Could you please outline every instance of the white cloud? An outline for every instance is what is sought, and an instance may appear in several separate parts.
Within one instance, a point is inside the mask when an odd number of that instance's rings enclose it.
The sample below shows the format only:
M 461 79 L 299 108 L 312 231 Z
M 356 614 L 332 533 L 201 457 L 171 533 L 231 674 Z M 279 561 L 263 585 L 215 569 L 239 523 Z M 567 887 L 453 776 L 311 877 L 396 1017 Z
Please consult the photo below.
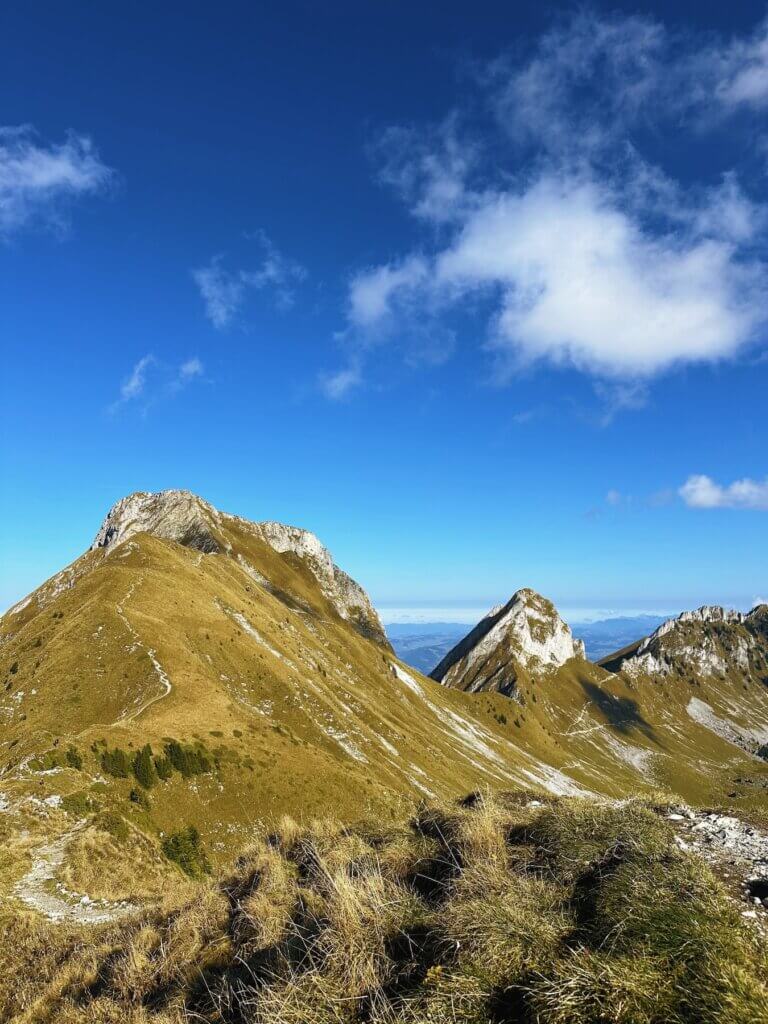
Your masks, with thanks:
M 201 378 L 204 373 L 204 367 L 200 359 L 195 356 L 184 361 L 175 368 L 158 360 L 153 354 L 147 354 L 139 359 L 121 385 L 119 396 L 109 407 L 109 412 L 114 413 L 128 403 L 141 402 L 145 409 L 163 397 L 176 394 L 196 379 Z
M 114 174 L 99 158 L 89 137 L 70 134 L 65 142 L 57 144 L 41 144 L 31 126 L 14 127 L 0 127 L 0 235 L 7 235 L 31 223 L 60 227 L 66 223 L 65 214 L 70 201 L 80 196 L 97 192 L 105 187 Z
M 644 17 L 605 17 L 586 11 L 565 19 L 526 50 L 527 59 L 521 61 L 519 53 L 497 60 L 490 70 L 492 106 L 502 126 L 516 141 L 559 154 L 566 153 L 569 160 L 605 147 L 627 123 L 635 119 L 658 92 L 668 40 L 663 25 Z
M 183 380 L 189 380 L 195 377 L 203 375 L 204 369 L 201 360 L 197 357 L 193 357 L 182 363 L 179 369 L 179 377 Z
M 768 102 L 768 19 L 761 22 L 751 34 L 710 40 L 670 30 L 662 23 L 646 16 L 605 15 L 586 10 L 564 19 L 530 46 L 527 59 L 503 57 L 493 64 L 488 77 L 493 86 L 493 106 L 501 124 L 517 140 L 532 142 L 552 152 L 568 152 L 570 160 L 602 150 L 602 158 L 624 159 L 615 142 L 629 142 L 628 129 L 672 123 L 679 128 L 686 120 L 701 123 L 724 118 L 740 107 L 760 108 Z
M 182 390 L 194 380 L 203 376 L 204 372 L 204 367 L 202 361 L 196 356 L 188 359 L 180 364 L 176 373 L 170 383 L 170 391 L 177 392 Z
M 726 106 L 740 106 L 761 107 L 768 103 L 768 21 L 764 21 L 752 35 L 744 39 L 736 39 L 724 51 L 714 50 L 710 52 L 709 57 L 718 77 L 716 94 L 719 101 Z
M 638 410 L 644 408 L 648 400 L 648 389 L 644 381 L 636 380 L 614 380 L 609 382 L 598 380 L 594 382 L 595 393 L 601 403 L 601 407 L 597 420 L 600 426 L 608 427 L 620 412 Z
M 745 478 L 724 486 L 717 483 L 707 475 L 700 474 L 690 476 L 678 491 L 687 506 L 697 508 L 718 508 L 768 510 L 768 477 L 763 482 Z
M 418 256 L 410 256 L 399 264 L 388 264 L 361 272 L 354 277 L 349 287 L 349 319 L 352 325 L 364 329 L 380 325 L 391 313 L 391 300 L 396 294 L 400 303 L 428 279 L 429 274 L 426 262 Z
M 395 189 L 410 206 L 414 216 L 436 223 L 453 221 L 467 196 L 465 184 L 479 157 L 479 150 L 465 137 L 459 137 L 456 116 L 450 116 L 431 132 L 399 126 L 388 128 L 371 151 L 381 164 L 378 177 L 381 182 Z
M 245 295 L 246 285 L 242 277 L 242 272 L 230 273 L 221 266 L 221 257 L 213 257 L 209 266 L 192 270 L 192 276 L 199 289 L 205 305 L 206 314 L 216 328 L 221 329 L 227 326 L 241 306 Z
M 618 490 L 610 489 L 606 495 L 606 501 L 609 505 L 616 506 L 620 505 L 623 500 L 623 496 Z
M 306 271 L 301 265 L 291 260 L 278 251 L 264 232 L 258 232 L 248 237 L 258 242 L 262 252 L 262 261 L 255 270 L 229 270 L 224 267 L 222 255 L 215 256 L 207 266 L 192 270 L 192 275 L 205 304 L 206 315 L 218 330 L 227 327 L 241 310 L 250 291 L 266 290 L 270 292 L 277 307 L 283 309 L 288 308 L 294 300 L 295 286 L 306 277 Z
M 352 391 L 362 384 L 362 377 L 359 365 L 353 364 L 337 371 L 321 375 L 319 382 L 321 390 L 326 397 L 333 400 L 339 400 L 344 398 Z
M 763 258 L 768 207 L 746 194 L 734 170 L 726 171 L 718 185 L 681 183 L 643 157 L 637 146 L 643 130 L 674 124 L 674 131 L 717 101 L 739 45 L 758 59 L 768 48 L 756 39 L 697 49 L 648 18 L 580 14 L 545 35 L 521 57 L 496 61 L 483 80 L 503 135 L 487 139 L 485 156 L 473 139 L 462 158 L 460 115 L 454 113 L 436 130 L 390 129 L 377 151 L 385 165 L 380 177 L 394 187 L 416 217 L 435 226 L 428 247 L 355 274 L 349 286 L 346 336 L 364 353 L 374 337 L 404 339 L 415 323 L 435 323 L 461 309 L 489 310 L 484 346 L 496 356 L 496 379 L 502 382 L 521 367 L 541 363 L 580 370 L 595 377 L 607 408 L 600 422 L 609 423 L 618 411 L 641 408 L 647 397 L 647 380 L 676 366 L 732 359 L 753 343 L 768 320 L 768 266 Z
M 653 234 L 607 185 L 596 181 L 547 173 L 522 190 L 486 194 L 464 222 L 451 244 L 436 254 L 429 265 L 420 256 L 365 272 L 353 281 L 350 291 L 350 322 L 369 329 L 420 294 L 424 305 L 449 305 L 484 292 L 496 304 L 488 343 L 507 367 L 544 360 L 559 365 L 570 365 L 608 378 L 648 377 L 677 363 L 713 360 L 732 355 L 751 338 L 764 313 L 765 282 L 762 267 L 735 258 L 733 242 L 692 230 Z
M 134 366 L 131 372 L 122 385 L 120 391 L 120 402 L 127 402 L 138 398 L 143 394 L 146 383 L 147 370 L 156 362 L 151 353 L 142 357 Z

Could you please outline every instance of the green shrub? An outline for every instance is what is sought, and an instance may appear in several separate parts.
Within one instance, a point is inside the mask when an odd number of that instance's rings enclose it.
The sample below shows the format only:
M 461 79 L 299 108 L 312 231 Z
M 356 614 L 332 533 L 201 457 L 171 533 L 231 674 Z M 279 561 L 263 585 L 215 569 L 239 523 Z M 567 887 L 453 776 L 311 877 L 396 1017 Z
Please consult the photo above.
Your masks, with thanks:
M 129 795 L 129 800 L 139 806 L 144 810 L 149 811 L 151 808 L 151 803 L 148 797 L 144 791 L 140 789 L 132 788 Z
M 76 747 L 70 745 L 66 752 L 66 761 L 69 766 L 77 770 L 82 770 L 83 764 L 83 759 Z
M 173 773 L 173 764 L 167 756 L 154 758 L 154 765 L 158 778 L 162 780 L 166 780 L 170 778 Z
M 177 740 L 173 740 L 166 745 L 166 755 L 175 769 L 186 778 L 194 775 L 208 773 L 214 769 L 214 760 L 202 744 L 191 745 L 179 743 Z
M 112 750 L 106 749 L 101 756 L 101 768 L 108 774 L 120 778 L 127 778 L 131 772 L 131 762 L 128 754 L 120 748 L 116 748 Z
M 158 775 L 152 757 L 152 751 L 150 745 L 146 744 L 135 756 L 133 762 L 133 773 L 138 783 L 145 789 L 149 789 L 155 785 L 158 780 Z
M 69 814 L 78 817 L 82 817 L 87 814 L 93 812 L 98 805 L 83 791 L 77 792 L 65 795 L 62 800 L 62 808 Z
M 31 766 L 36 770 L 49 770 L 64 767 L 67 763 L 66 757 L 63 751 L 58 749 L 51 749 L 46 751 L 33 761 Z
M 162 846 L 164 854 L 192 878 L 199 878 L 203 875 L 211 872 L 210 864 L 204 850 L 201 837 L 197 829 L 193 824 L 186 828 L 173 833 L 164 840 Z

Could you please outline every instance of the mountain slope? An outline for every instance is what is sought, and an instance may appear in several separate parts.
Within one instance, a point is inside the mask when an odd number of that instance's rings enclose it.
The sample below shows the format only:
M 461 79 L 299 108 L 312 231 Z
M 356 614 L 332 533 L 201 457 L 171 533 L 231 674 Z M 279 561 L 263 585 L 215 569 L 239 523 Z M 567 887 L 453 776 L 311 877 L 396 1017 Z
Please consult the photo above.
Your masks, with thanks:
M 722 739 L 753 755 L 768 759 L 768 605 L 762 604 L 746 614 L 716 606 L 704 606 L 666 621 L 651 634 L 602 660 L 600 665 L 610 671 L 620 673 L 639 687 L 663 692 L 672 698 L 688 717 Z
M 59 857 L 59 837 L 68 837 L 74 851 L 90 841 L 90 822 L 113 813 L 158 840 L 191 824 L 201 832 L 212 857 L 223 858 L 242 845 L 257 821 L 332 812 L 347 820 L 398 813 L 402 800 L 461 795 L 474 788 L 522 785 L 578 793 L 586 783 L 558 769 L 565 757 L 502 721 L 495 701 L 447 691 L 396 659 L 364 591 L 340 570 L 312 533 L 274 523 L 253 523 L 225 514 L 185 491 L 130 495 L 112 508 L 89 551 L 0 618 L 0 866 L 5 886 L 20 886 L 31 901 L 39 877 L 47 878 L 51 842 Z
M 331 813 L 346 821 L 396 816 L 425 797 L 454 798 L 476 789 L 528 788 L 558 794 L 599 793 L 614 797 L 661 786 L 693 802 L 720 800 L 733 791 L 745 807 L 765 803 L 768 764 L 696 721 L 679 702 L 674 714 L 626 673 L 612 674 L 586 661 L 552 606 L 523 590 L 466 638 L 446 671 L 450 687 L 425 677 L 395 657 L 365 592 L 339 568 L 312 533 L 275 523 L 254 523 L 223 513 L 186 491 L 130 495 L 112 508 L 89 551 L 0 618 L 0 892 L 56 914 L 79 913 L 73 892 L 112 902 L 93 913 L 122 913 L 115 899 L 142 900 L 162 888 L 168 857 L 195 862 L 198 831 L 211 859 L 219 862 L 246 843 L 258 822 Z M 143 865 L 139 884 L 132 873 L 137 857 Z
M 503 717 L 515 721 L 522 744 L 531 743 L 556 766 L 596 792 L 616 791 L 623 786 L 657 785 L 701 804 L 726 799 L 763 810 L 768 804 L 768 764 L 765 757 L 768 734 L 768 676 L 764 676 L 766 607 L 758 608 L 748 616 L 723 616 L 712 610 L 684 615 L 661 626 L 649 641 L 638 641 L 595 666 L 584 659 L 583 650 L 550 602 L 530 590 L 520 590 L 504 606 L 493 610 L 447 655 L 431 675 L 447 687 L 484 695 L 494 691 L 507 698 Z

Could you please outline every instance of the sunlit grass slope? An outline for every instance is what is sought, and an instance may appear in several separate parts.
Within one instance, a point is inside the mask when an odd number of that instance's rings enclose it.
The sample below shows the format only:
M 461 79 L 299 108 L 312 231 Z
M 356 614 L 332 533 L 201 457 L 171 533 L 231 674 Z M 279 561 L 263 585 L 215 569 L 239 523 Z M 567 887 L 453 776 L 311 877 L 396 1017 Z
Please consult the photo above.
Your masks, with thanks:
M 556 794 L 598 793 L 615 797 L 660 787 L 695 802 L 722 802 L 751 808 L 765 806 L 768 765 L 688 713 L 688 683 L 647 682 L 613 674 L 574 656 L 551 672 L 521 671 L 513 694 L 466 693 L 441 686 L 395 659 L 364 593 L 325 557 L 314 537 L 273 524 L 255 524 L 221 513 L 185 492 L 130 498 L 138 513 L 118 530 L 113 516 L 99 533 L 107 545 L 88 552 L 0 619 L 0 895 L 30 901 L 30 872 L 37 888 L 63 883 L 69 893 L 142 900 L 162 890 L 173 835 L 193 827 L 214 867 L 243 846 L 258 825 L 290 813 L 301 819 L 328 813 L 349 822 L 372 817 L 393 820 L 420 799 L 447 799 L 475 788 L 525 786 Z M 146 876 L 130 881 L 129 857 L 115 874 L 111 897 L 85 871 L 90 851 L 105 866 L 122 845 L 109 830 L 110 815 L 130 826 L 130 844 L 146 843 Z M 766 691 L 756 688 L 738 698 L 766 710 Z M 711 684 L 702 684 L 695 693 L 706 701 Z

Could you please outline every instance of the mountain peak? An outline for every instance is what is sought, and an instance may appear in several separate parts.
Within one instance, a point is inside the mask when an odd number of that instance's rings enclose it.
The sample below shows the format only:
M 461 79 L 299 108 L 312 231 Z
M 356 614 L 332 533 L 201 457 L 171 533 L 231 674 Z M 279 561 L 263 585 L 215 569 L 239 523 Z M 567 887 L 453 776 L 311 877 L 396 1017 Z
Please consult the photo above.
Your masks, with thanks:
M 218 512 L 207 502 L 187 490 L 170 489 L 158 492 L 135 492 L 122 498 L 114 504 L 107 514 L 89 550 L 112 548 L 142 531 L 207 552 L 217 552 L 221 547 L 213 535 L 212 528 L 220 517 Z
M 764 674 L 762 667 L 768 641 L 766 605 L 757 605 L 749 614 L 715 605 L 703 605 L 664 622 L 652 633 L 637 643 L 601 661 L 602 665 L 610 671 L 623 671 L 632 676 L 659 676 L 680 675 L 707 678 L 735 673 L 741 677 L 762 679 Z
M 170 489 L 157 492 L 134 492 L 117 501 L 108 512 L 89 550 L 111 550 L 141 532 L 210 554 L 225 553 L 237 557 L 235 538 L 231 536 L 232 528 L 240 529 L 266 543 L 279 554 L 296 556 L 311 571 L 323 592 L 343 618 L 352 622 L 361 633 L 389 647 L 383 626 L 364 589 L 335 564 L 330 553 L 313 532 L 274 521 L 255 522 L 219 511 L 211 504 L 188 490 Z
M 493 690 L 508 694 L 514 689 L 520 669 L 544 672 L 554 671 L 572 658 L 585 656 L 583 642 L 574 639 L 569 628 L 550 601 L 530 588 L 522 588 L 514 593 L 506 604 L 492 608 L 464 639 L 451 650 L 430 675 L 447 686 L 470 691 Z

